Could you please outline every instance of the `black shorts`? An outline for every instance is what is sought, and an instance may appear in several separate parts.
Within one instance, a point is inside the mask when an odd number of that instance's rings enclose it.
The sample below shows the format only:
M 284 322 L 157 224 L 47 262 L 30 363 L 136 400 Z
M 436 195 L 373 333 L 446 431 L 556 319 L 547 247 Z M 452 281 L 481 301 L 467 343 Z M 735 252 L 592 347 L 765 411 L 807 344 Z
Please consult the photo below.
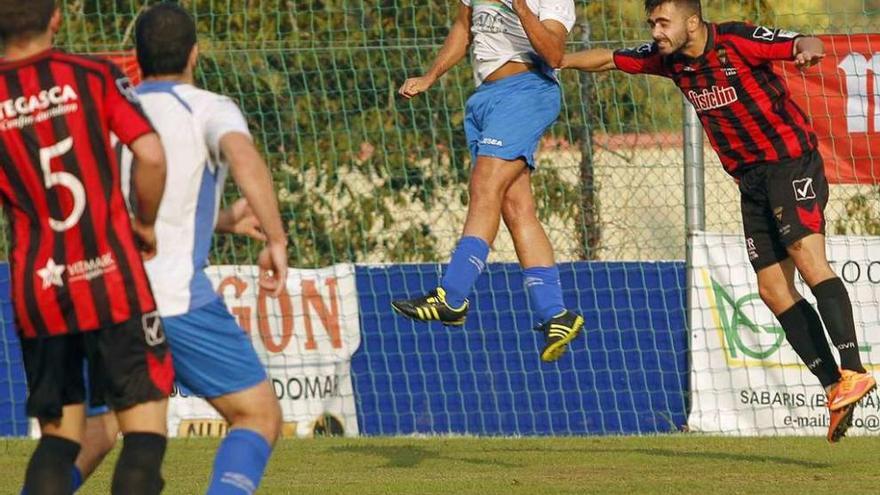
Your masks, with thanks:
M 21 345 L 28 386 L 27 415 L 43 419 L 56 419 L 62 417 L 62 406 L 83 403 L 86 397 L 83 367 L 87 364 L 91 407 L 106 405 L 115 410 L 121 410 L 138 404 L 161 399 L 170 395 L 174 376 L 171 357 L 160 318 L 153 312 L 114 326 L 86 332 L 32 339 L 22 339 Z
M 828 200 L 829 191 L 822 156 L 815 150 L 798 158 L 776 163 L 759 165 L 746 170 L 740 178 L 741 206 L 744 232 L 749 259 L 756 272 L 768 266 L 788 258 L 787 247 L 809 235 L 817 233 L 825 235 L 824 209 Z

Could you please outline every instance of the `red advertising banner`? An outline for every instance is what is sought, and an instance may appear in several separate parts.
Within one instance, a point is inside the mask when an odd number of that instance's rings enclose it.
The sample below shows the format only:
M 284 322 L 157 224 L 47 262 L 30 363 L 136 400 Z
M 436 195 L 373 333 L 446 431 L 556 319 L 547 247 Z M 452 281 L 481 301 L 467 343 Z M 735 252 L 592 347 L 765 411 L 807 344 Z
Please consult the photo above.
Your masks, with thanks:
M 880 184 L 880 34 L 859 34 L 855 35 L 828 35 L 818 36 L 824 41 L 826 54 L 822 62 L 802 73 L 791 63 L 782 63 L 783 73 L 795 101 L 809 116 L 819 140 L 820 150 L 825 160 L 826 174 L 830 183 L 869 184 Z

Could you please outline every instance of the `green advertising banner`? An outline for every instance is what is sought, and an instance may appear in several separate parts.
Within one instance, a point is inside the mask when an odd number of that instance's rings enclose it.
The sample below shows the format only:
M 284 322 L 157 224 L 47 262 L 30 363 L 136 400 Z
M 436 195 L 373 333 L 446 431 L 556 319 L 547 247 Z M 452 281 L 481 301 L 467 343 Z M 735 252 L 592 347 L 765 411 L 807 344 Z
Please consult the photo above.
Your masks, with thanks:
M 690 293 L 691 411 L 688 424 L 692 431 L 739 435 L 825 435 L 828 427 L 828 412 L 824 390 L 791 348 L 779 323 L 759 297 L 756 277 L 749 262 L 746 241 L 739 235 L 701 233 L 692 239 L 693 257 L 689 283 Z M 870 371 L 880 362 L 880 238 L 847 236 L 828 238 L 828 254 L 832 267 L 844 282 L 851 298 L 862 360 Z M 864 398 L 857 408 L 850 435 L 880 432 L 880 397 L 874 392 Z M 811 304 L 815 302 L 810 289 L 798 278 L 795 287 Z

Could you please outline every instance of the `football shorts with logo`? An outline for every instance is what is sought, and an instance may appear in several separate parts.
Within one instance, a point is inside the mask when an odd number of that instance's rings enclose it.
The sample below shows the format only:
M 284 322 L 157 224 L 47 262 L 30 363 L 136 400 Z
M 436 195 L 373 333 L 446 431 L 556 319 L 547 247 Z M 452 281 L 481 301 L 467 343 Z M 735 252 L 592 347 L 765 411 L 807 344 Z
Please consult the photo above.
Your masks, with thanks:
M 184 392 L 207 398 L 213 398 L 248 389 L 266 380 L 267 374 L 255 351 L 250 337 L 239 325 L 222 300 L 218 297 L 211 302 L 181 315 L 163 318 L 170 345 L 174 352 L 174 363 L 177 381 Z
M 524 159 L 532 170 L 536 166 L 534 156 L 541 138 L 548 128 L 557 120 L 561 107 L 559 85 L 546 75 L 531 70 L 495 81 L 482 83 L 469 98 L 466 105 L 464 128 L 473 164 L 478 156 L 490 156 L 508 160 Z
M 829 191 L 821 155 L 816 149 L 797 158 L 780 162 L 757 165 L 747 168 L 740 177 L 741 206 L 744 232 L 749 259 L 756 272 L 789 257 L 786 248 L 813 233 L 825 234 L 824 209 L 828 201 Z
M 31 339 L 22 339 L 21 344 L 29 391 L 26 409 L 29 416 L 45 419 L 61 418 L 63 406 L 87 402 L 91 412 L 104 411 L 101 407 L 105 405 L 114 410 L 124 409 L 138 404 L 161 399 L 170 394 L 174 377 L 171 355 L 159 316 L 155 312 L 134 318 L 124 323 L 91 331 Z

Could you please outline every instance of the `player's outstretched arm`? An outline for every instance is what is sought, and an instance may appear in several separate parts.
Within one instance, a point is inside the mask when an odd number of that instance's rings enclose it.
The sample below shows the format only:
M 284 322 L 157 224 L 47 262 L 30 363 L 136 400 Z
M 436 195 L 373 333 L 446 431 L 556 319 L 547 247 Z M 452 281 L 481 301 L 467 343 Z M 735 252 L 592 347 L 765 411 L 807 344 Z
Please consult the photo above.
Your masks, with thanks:
M 576 69 L 587 72 L 599 72 L 611 70 L 616 68 L 613 55 L 615 53 L 609 49 L 590 49 L 574 53 L 566 54 L 563 59 L 562 64 L 562 69 Z
M 807 36 L 808 37 L 800 37 L 795 40 L 793 57 L 795 65 L 802 70 L 812 66 L 820 62 L 825 57 L 824 44 L 819 38 Z
M 285 286 L 288 268 L 286 247 L 287 242 L 270 173 L 264 161 L 249 136 L 240 132 L 228 132 L 219 140 L 220 149 L 229 166 L 234 180 L 241 190 L 251 209 L 256 217 L 267 240 L 267 245 L 258 260 L 261 270 L 260 285 L 276 297 L 280 295 Z
M 528 6 L 526 0 L 513 0 L 513 7 L 519 18 L 532 46 L 545 62 L 554 68 L 561 68 L 562 60 L 565 53 L 565 41 L 568 33 L 565 27 L 561 22 L 554 20 L 541 21 L 538 17 Z
M 140 248 L 145 259 L 153 257 L 156 251 L 156 240 L 153 228 L 165 187 L 166 173 L 166 161 L 164 151 L 158 135 L 154 132 L 142 135 L 133 141 L 129 146 L 133 156 L 132 179 L 132 193 L 135 199 L 134 204 L 137 205 L 132 226 L 140 244 Z
M 457 17 L 439 52 L 428 71 L 422 76 L 407 79 L 399 89 L 399 94 L 408 99 L 428 90 L 438 79 L 467 55 L 467 51 L 472 39 L 470 31 L 471 23 L 472 8 L 460 3 Z

